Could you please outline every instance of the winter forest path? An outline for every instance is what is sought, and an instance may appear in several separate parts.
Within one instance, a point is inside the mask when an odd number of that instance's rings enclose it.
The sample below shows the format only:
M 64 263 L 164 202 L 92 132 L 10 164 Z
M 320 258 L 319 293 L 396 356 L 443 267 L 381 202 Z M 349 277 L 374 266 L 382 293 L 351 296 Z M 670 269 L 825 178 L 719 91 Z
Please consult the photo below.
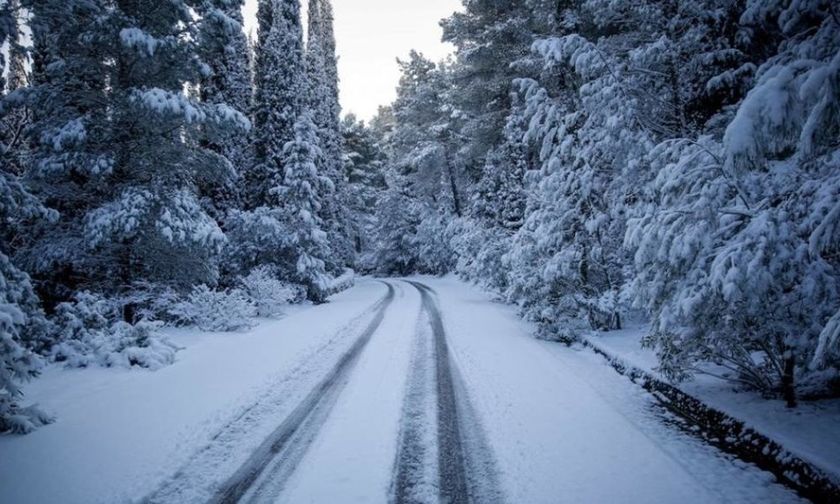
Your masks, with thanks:
M 335 386 L 311 393 L 316 405 L 275 461 L 242 495 L 241 502 L 392 502 L 396 503 L 593 502 L 794 502 L 798 499 L 764 472 L 739 462 L 666 425 L 651 406 L 650 397 L 585 352 L 533 339 L 530 328 L 505 307 L 489 300 L 480 293 L 453 280 L 424 279 L 393 283 L 394 298 L 371 325 L 346 370 L 336 374 Z M 234 495 L 221 493 L 218 502 L 235 502 Z
M 620 377 L 590 352 L 534 339 L 532 327 L 520 320 L 511 308 L 493 301 L 486 293 L 453 279 L 420 279 L 384 282 L 386 289 L 366 310 L 348 323 L 324 351 L 299 364 L 298 384 L 273 400 L 288 403 L 294 398 L 294 407 L 275 409 L 275 426 L 241 463 L 224 473 L 219 462 L 248 424 L 224 430 L 186 466 L 146 500 L 153 503 L 176 502 L 439 503 L 676 502 L 687 503 L 740 502 L 796 502 L 798 497 L 773 481 L 772 475 L 732 458 L 667 424 L 646 391 Z M 252 409 L 264 408 L 265 398 Z

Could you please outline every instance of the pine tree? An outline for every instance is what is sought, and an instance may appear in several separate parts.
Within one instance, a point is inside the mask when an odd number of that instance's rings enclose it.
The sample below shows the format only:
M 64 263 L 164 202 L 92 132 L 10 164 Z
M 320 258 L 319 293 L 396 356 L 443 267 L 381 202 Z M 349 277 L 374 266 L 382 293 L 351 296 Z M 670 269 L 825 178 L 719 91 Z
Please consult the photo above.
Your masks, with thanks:
M 362 121 L 357 120 L 354 115 L 348 114 L 342 122 L 342 134 L 345 147 L 344 170 L 347 181 L 344 197 L 351 220 L 355 223 L 353 239 L 357 255 L 362 256 L 369 254 L 373 245 L 370 239 L 374 232 L 376 224 L 375 211 L 379 192 L 385 188 L 384 171 L 387 157 L 375 132 Z M 363 268 L 370 268 L 369 262 L 362 258 Z
M 202 12 L 199 43 L 200 55 L 210 68 L 210 74 L 202 79 L 200 91 L 201 101 L 205 103 L 225 104 L 242 113 L 249 113 L 252 95 L 248 41 L 244 33 L 242 12 L 243 0 L 213 0 L 203 6 L 206 10 Z M 240 196 L 242 175 L 252 163 L 248 135 L 233 135 L 207 144 L 208 148 L 224 156 L 231 163 L 231 169 L 227 177 L 217 181 L 210 181 L 209 187 L 202 187 L 202 193 L 206 202 L 205 207 L 218 222 L 229 209 L 241 207 Z
M 224 135 L 244 134 L 250 124 L 245 117 L 226 104 L 200 103 L 184 94 L 185 84 L 198 82 L 208 67 L 198 58 L 197 33 L 187 38 L 179 35 L 184 29 L 195 30 L 193 4 L 184 0 L 162 3 L 151 0 L 122 0 L 110 14 L 109 48 L 116 54 L 108 96 L 111 108 L 110 141 L 113 163 L 105 173 L 104 201 L 85 216 L 85 243 L 109 261 L 111 285 L 128 286 L 137 281 L 166 282 L 181 287 L 215 282 L 217 278 L 216 255 L 225 238 L 221 230 L 202 208 L 197 197 L 198 180 L 208 174 L 222 174 L 229 166 L 222 156 L 202 146 L 217 141 Z M 124 317 L 133 319 L 130 306 Z
M 268 192 L 283 176 L 283 149 L 288 142 L 295 138 L 295 124 L 304 109 L 305 79 L 303 37 L 300 15 L 300 5 L 298 0 L 265 0 L 259 4 L 260 30 L 255 69 L 255 89 L 254 110 L 256 157 L 256 167 L 247 175 L 250 209 L 269 204 L 273 201 Z
M 21 385 L 37 374 L 42 361 L 35 353 L 44 343 L 46 323 L 39 301 L 33 290 L 29 276 L 14 265 L 9 258 L 16 234 L 27 220 L 54 217 L 25 188 L 14 171 L 13 163 L 9 162 L 8 144 L 4 141 L 0 150 L 0 222 L 4 223 L 0 234 L 0 431 L 27 432 L 49 421 L 48 417 L 34 408 L 22 408 L 19 403 L 23 395 Z M 0 3 L 0 45 L 10 42 L 11 46 L 15 46 L 17 34 L 17 4 Z M 0 68 L 5 67 L 5 56 L 0 52 Z
M 465 138 L 460 154 L 473 179 L 478 179 L 487 153 L 501 142 L 504 126 L 511 109 L 512 81 L 518 77 L 526 77 L 515 64 L 529 55 L 531 42 L 540 34 L 546 34 L 554 18 L 551 7 L 542 1 L 518 0 L 503 2 L 495 0 L 472 0 L 463 2 L 465 8 L 442 22 L 444 33 L 443 39 L 456 47 L 456 64 L 452 71 L 459 90 L 451 96 L 451 104 L 460 114 L 459 134 Z
M 308 85 L 307 96 L 308 110 L 312 111 L 314 123 L 318 129 L 319 144 L 324 154 L 319 167 L 319 172 L 331 180 L 335 197 L 326 199 L 322 212 L 322 217 L 326 224 L 330 242 L 335 253 L 335 259 L 329 263 L 330 270 L 337 274 L 342 272 L 345 267 L 354 263 L 355 255 L 352 241 L 353 227 L 346 209 L 346 202 L 342 199 L 346 182 L 343 169 L 343 151 L 340 124 L 340 109 L 338 93 L 338 84 L 337 61 L 332 4 L 327 0 L 310 0 L 308 7 L 308 25 L 306 59 L 306 69 Z
M 291 242 L 296 256 L 295 263 L 295 271 L 297 280 L 306 285 L 309 299 L 316 302 L 324 302 L 328 287 L 328 277 L 326 271 L 326 262 L 331 253 L 323 221 L 320 216 L 325 195 L 329 195 L 330 180 L 317 172 L 319 159 L 323 154 L 318 145 L 317 130 L 308 113 L 304 113 L 297 122 L 295 128 L 295 138 L 286 144 L 283 153 L 284 176 L 281 184 L 270 191 L 282 207 L 282 213 L 292 238 Z
M 109 117 L 110 107 L 107 81 L 113 70 L 105 58 L 117 35 L 106 27 L 111 15 L 105 1 L 79 1 L 29 0 L 26 5 L 32 15 L 30 23 L 34 42 L 32 86 L 22 94 L 24 106 L 31 111 L 32 119 L 27 138 L 31 153 L 25 178 L 28 185 L 45 205 L 59 212 L 61 218 L 54 222 L 40 220 L 28 229 L 16 255 L 21 265 L 38 279 L 39 293 L 47 309 L 71 298 L 75 289 L 103 287 L 110 282 L 111 258 L 92 252 L 85 239 L 85 218 L 88 213 L 105 202 L 106 178 L 113 169 L 112 131 Z
M 8 170 L 18 175 L 23 174 L 25 167 L 25 159 L 27 155 L 27 148 L 25 131 L 31 121 L 31 116 L 29 108 L 18 106 L 5 110 L 0 121 L 0 139 Z M 22 46 L 20 27 L 22 11 L 19 0 L 10 0 L 7 7 L 6 28 L 8 35 L 8 78 L 0 77 L 0 90 L 6 94 L 10 94 L 25 87 L 28 83 L 28 76 L 26 68 L 26 50 Z

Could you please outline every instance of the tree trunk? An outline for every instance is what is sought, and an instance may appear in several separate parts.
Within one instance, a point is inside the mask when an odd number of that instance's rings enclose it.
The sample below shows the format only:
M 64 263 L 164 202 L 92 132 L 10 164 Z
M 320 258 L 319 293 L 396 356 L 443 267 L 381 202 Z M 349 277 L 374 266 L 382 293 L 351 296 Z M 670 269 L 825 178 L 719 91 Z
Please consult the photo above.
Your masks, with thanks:
M 795 370 L 796 358 L 792 350 L 788 349 L 785 355 L 783 372 L 781 384 L 783 398 L 786 402 L 786 406 L 789 408 L 795 408 L 797 405 L 797 400 L 795 386 L 795 379 L 794 374 Z

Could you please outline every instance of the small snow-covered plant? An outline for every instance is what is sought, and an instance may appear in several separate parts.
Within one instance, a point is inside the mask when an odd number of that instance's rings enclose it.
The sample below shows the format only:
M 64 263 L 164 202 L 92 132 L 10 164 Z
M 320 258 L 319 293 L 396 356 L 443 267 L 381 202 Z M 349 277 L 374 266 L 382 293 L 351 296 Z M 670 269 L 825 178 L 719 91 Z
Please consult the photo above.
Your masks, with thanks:
M 328 295 L 339 293 L 352 287 L 355 283 L 356 274 L 354 270 L 348 268 L 339 276 L 330 280 L 328 287 Z
M 276 269 L 268 266 L 262 266 L 254 269 L 246 276 L 241 278 L 242 289 L 255 308 L 258 316 L 263 317 L 274 317 L 283 315 L 283 306 L 301 301 L 307 295 L 304 288 L 278 280 Z
M 181 294 L 170 286 L 149 282 L 136 282 L 123 294 L 117 299 L 122 306 L 133 306 L 136 320 L 159 321 L 166 323 L 172 323 L 176 322 L 168 311 L 181 300 Z
M 47 324 L 37 303 L 28 275 L 13 266 L 6 256 L 0 252 L 0 432 L 27 433 L 42 425 L 52 422 L 50 417 L 34 407 L 22 407 L 19 402 L 23 395 L 22 384 L 36 375 L 42 364 L 42 359 L 29 348 L 33 334 L 27 333 L 38 332 Z
M 156 370 L 174 363 L 175 353 L 179 348 L 168 340 L 157 337 L 155 333 L 163 324 L 159 322 L 141 321 L 135 324 L 119 321 L 111 326 L 109 333 L 111 346 L 101 357 L 106 367 L 129 367 L 136 366 Z
M 86 367 L 94 363 L 97 359 L 96 354 L 105 344 L 110 323 L 118 319 L 118 311 L 115 304 L 102 297 L 83 290 L 75 295 L 73 301 L 59 304 L 53 317 L 55 345 L 50 349 L 50 357 L 53 361 L 66 363 L 68 367 Z
M 187 298 L 177 303 L 170 309 L 170 313 L 183 325 L 195 325 L 204 331 L 234 331 L 248 328 L 253 326 L 253 317 L 257 315 L 257 310 L 244 292 L 240 289 L 220 290 L 214 290 L 205 285 L 201 285 L 193 289 Z
M 155 370 L 173 363 L 175 359 L 176 346 L 156 334 L 162 323 L 143 320 L 132 324 L 122 320 L 122 300 L 108 299 L 96 294 L 84 291 L 77 294 L 73 301 L 60 304 L 53 319 L 55 331 L 54 337 L 57 342 L 50 350 L 52 360 L 65 363 L 68 367 L 86 367 L 94 365 L 106 367 L 140 367 Z

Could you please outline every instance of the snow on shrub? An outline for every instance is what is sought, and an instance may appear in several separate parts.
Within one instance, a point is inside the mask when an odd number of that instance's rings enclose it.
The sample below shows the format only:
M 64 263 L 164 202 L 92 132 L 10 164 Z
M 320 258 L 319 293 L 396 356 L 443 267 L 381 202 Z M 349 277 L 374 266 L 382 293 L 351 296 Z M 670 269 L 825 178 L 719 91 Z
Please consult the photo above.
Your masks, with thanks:
M 335 294 L 351 288 L 355 283 L 355 277 L 356 275 L 354 270 L 348 268 L 340 276 L 330 280 L 327 287 L 327 296 Z
M 122 320 L 121 312 L 123 307 L 121 302 L 105 298 L 89 292 L 80 292 L 75 297 L 74 301 L 60 304 L 54 318 L 56 343 L 50 351 L 50 357 L 57 362 L 62 362 L 71 367 L 86 367 L 94 365 L 106 367 L 120 367 L 129 368 L 135 366 L 155 370 L 173 363 L 177 347 L 155 333 L 163 323 L 144 320 L 131 324 Z
M 278 279 L 276 269 L 266 266 L 254 268 L 247 276 L 241 278 L 240 283 L 244 292 L 256 310 L 256 314 L 261 317 L 275 317 L 283 314 L 283 306 L 300 302 L 307 296 L 304 288 L 284 282 Z
M 254 324 L 252 318 L 257 315 L 257 309 L 249 299 L 246 293 L 239 289 L 221 290 L 213 290 L 204 284 L 193 289 L 187 298 L 175 304 L 170 310 L 170 314 L 183 325 L 194 325 L 205 331 L 224 332 L 251 328 Z

